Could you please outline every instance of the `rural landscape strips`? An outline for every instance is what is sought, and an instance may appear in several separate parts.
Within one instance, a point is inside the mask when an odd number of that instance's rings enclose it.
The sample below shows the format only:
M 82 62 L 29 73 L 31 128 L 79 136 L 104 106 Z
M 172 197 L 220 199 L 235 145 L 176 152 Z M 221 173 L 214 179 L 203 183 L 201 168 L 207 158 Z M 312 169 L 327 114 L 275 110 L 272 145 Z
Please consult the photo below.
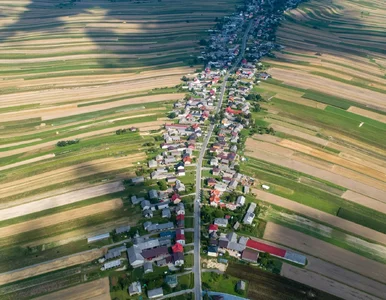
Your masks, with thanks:
M 0 239 L 0 294 L 3 299 L 64 298 L 126 299 L 137 282 L 141 283 L 143 297 L 156 293 L 159 287 L 172 296 L 198 299 L 200 291 L 224 292 L 249 298 L 298 299 L 304 295 L 317 299 L 382 299 L 385 293 L 386 231 L 386 143 L 386 102 L 385 7 L 381 1 L 334 0 L 330 2 L 310 1 L 299 5 L 296 1 L 195 1 L 183 5 L 177 0 L 109 1 L 33 1 L 27 2 L 0 1 L 3 17 L 1 23 L 0 71 L 3 80 L 0 85 L 0 225 L 2 232 Z M 149 254 L 154 262 L 137 268 L 126 248 L 155 240 L 172 247 L 171 269 Z M 179 143 L 186 140 L 191 149 L 175 161 Z M 174 238 L 162 236 L 169 231 L 168 220 L 179 227 Z M 171 197 L 171 211 L 163 208 L 165 197 Z M 124 247 L 125 251 L 110 259 L 117 247 Z M 181 259 L 177 243 L 186 243 Z M 176 272 L 182 259 L 185 264 L 180 273 Z M 144 251 L 162 251 L 163 245 Z M 181 133 L 186 125 L 190 137 Z

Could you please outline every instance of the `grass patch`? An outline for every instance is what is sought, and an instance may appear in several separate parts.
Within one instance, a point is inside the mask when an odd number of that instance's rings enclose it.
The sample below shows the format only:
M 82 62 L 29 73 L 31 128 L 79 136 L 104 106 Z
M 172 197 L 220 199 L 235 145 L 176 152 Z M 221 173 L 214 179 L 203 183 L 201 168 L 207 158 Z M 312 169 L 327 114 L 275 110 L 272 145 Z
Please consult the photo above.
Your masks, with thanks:
M 336 215 L 342 218 L 353 222 L 364 226 L 375 230 L 386 234 L 386 217 L 382 217 L 382 218 L 375 216 L 377 215 L 372 215 L 368 214 L 366 215 L 359 212 L 344 208 L 341 207 Z
M 236 287 L 237 283 L 239 280 L 236 276 L 238 275 L 236 274 L 231 275 L 227 273 L 223 275 L 212 272 L 203 272 L 202 275 L 202 282 L 203 290 L 207 290 L 220 292 L 239 296 L 245 296 L 246 294 L 247 293 L 238 294 L 236 291 Z

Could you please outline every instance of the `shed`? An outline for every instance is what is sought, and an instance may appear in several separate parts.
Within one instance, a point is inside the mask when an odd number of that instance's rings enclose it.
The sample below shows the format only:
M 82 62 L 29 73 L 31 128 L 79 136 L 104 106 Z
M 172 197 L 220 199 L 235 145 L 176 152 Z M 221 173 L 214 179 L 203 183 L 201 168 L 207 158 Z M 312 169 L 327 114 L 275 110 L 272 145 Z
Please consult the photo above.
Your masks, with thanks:
M 87 242 L 90 243 L 98 241 L 109 238 L 110 237 L 110 233 L 106 233 L 102 234 L 90 237 L 87 240 Z
M 154 289 L 151 290 L 148 290 L 148 298 L 150 299 L 159 298 L 157 297 L 162 297 L 164 295 L 162 287 Z

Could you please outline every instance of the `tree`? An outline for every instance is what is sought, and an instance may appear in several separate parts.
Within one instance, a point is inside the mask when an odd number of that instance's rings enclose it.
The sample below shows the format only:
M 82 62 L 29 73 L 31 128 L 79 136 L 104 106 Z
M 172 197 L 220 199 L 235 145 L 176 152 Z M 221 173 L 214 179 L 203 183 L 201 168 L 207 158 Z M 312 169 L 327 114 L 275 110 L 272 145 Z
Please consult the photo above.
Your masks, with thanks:
M 159 181 L 157 183 L 160 189 L 161 190 L 165 190 L 167 189 L 167 185 L 165 181 L 163 180 Z
M 224 213 L 221 209 L 217 209 L 216 211 L 215 209 L 214 216 L 216 218 L 222 218 L 224 217 Z
M 168 118 L 172 119 L 176 118 L 177 114 L 173 111 L 174 112 L 169 113 Z

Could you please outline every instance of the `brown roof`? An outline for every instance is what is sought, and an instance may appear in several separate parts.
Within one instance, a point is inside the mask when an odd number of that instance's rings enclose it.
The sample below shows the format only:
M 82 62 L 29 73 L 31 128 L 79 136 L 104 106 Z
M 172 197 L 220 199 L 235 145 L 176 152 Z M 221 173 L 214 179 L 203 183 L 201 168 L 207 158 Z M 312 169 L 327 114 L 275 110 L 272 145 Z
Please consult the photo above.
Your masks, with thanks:
M 161 246 L 163 247 L 152 248 L 154 249 L 143 250 L 141 254 L 146 259 L 150 259 L 164 255 L 168 254 L 168 248 L 165 246 Z
M 251 262 L 257 262 L 258 256 L 259 256 L 259 252 L 252 250 L 247 248 L 247 249 L 244 250 L 241 257 L 242 259 Z

